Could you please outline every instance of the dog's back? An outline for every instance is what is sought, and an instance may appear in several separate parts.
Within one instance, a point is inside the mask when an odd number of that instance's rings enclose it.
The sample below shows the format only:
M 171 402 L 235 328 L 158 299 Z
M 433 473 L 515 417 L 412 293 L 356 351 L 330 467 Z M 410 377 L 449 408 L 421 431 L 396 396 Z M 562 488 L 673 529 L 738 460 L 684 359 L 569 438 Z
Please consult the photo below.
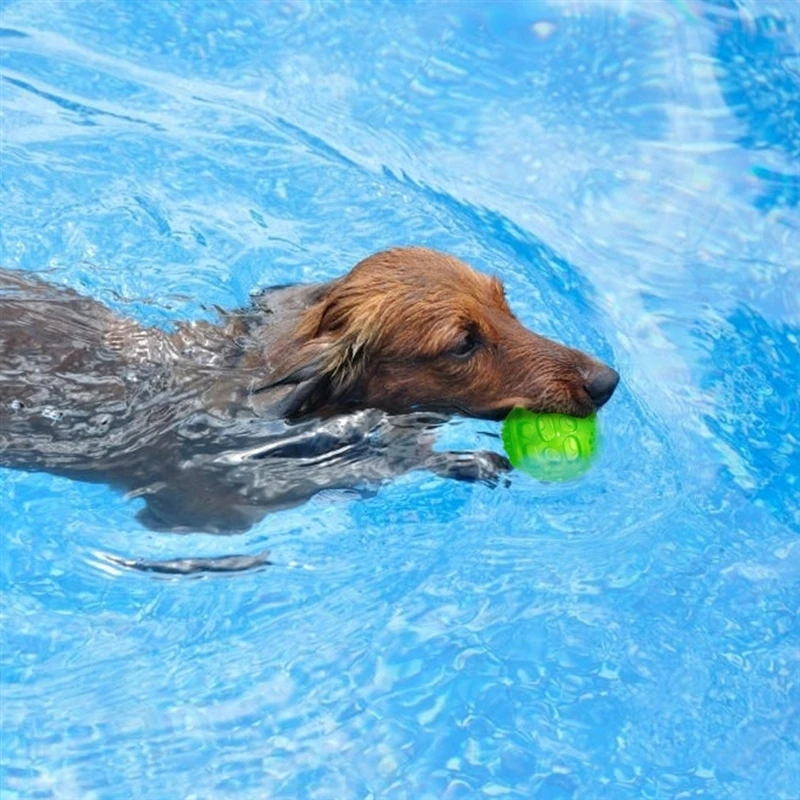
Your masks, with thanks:
M 270 376 L 264 354 L 319 294 L 319 286 L 277 287 L 257 295 L 251 308 L 228 317 L 222 325 L 188 324 L 169 334 L 122 319 L 100 303 L 18 271 L 0 270 L 0 466 L 45 471 L 76 479 L 108 483 L 146 501 L 139 519 L 151 529 L 223 532 L 244 530 L 269 511 L 302 503 L 321 489 L 368 488 L 421 463 L 433 440 L 423 434 L 432 418 L 392 420 L 383 412 L 372 410 L 289 424 L 282 417 L 283 401 L 293 387 L 275 387 L 247 402 L 249 386 Z M 252 334 L 258 338 L 260 357 L 243 341 Z
M 125 380 L 120 357 L 104 343 L 119 320 L 106 307 L 71 290 L 49 284 L 18 271 L 0 270 L 0 464 L 27 467 L 46 466 L 48 459 L 69 460 L 76 450 L 86 449 L 94 438 L 104 436 L 130 412 L 125 401 Z

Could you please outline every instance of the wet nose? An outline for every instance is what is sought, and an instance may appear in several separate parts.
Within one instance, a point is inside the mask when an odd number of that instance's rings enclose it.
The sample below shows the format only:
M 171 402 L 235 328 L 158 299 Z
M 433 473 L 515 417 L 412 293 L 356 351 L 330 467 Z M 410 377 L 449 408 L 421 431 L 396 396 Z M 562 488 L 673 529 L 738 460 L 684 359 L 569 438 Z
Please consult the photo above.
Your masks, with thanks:
M 619 375 L 615 370 L 601 365 L 594 372 L 585 385 L 586 390 L 597 408 L 599 408 L 607 402 L 615 391 L 619 381 Z

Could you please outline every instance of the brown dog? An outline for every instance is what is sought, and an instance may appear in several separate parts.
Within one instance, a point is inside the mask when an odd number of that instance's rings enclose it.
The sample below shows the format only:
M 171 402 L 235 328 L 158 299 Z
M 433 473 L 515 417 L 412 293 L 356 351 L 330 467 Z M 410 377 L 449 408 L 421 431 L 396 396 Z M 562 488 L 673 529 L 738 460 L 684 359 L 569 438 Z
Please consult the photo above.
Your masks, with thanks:
M 422 248 L 402 248 L 379 253 L 362 261 L 347 276 L 326 284 L 281 287 L 263 291 L 248 309 L 227 314 L 220 325 L 188 322 L 169 333 L 122 319 L 97 302 L 13 271 L 0 272 L 0 464 L 110 483 L 146 500 L 142 521 L 158 529 L 223 531 L 244 530 L 269 510 L 302 502 L 322 488 L 362 488 L 419 467 L 452 478 L 493 481 L 508 463 L 496 453 L 442 453 L 433 451 L 433 428 L 452 413 L 499 420 L 515 406 L 585 416 L 605 404 L 617 385 L 618 373 L 588 356 L 527 331 L 510 312 L 499 280 L 479 274 L 452 256 Z

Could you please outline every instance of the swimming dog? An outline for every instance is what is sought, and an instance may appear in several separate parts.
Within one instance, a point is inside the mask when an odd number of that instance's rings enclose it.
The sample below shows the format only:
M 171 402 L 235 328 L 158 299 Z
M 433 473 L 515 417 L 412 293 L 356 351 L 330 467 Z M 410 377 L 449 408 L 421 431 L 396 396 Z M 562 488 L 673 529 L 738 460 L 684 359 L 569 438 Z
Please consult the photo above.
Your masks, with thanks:
M 514 407 L 584 416 L 601 407 L 616 390 L 619 374 L 592 357 L 528 331 L 510 311 L 500 280 L 477 272 L 453 256 L 418 246 L 382 251 L 363 260 L 343 277 L 326 283 L 274 287 L 254 296 L 249 308 L 223 313 L 220 323 L 188 322 L 168 331 L 143 326 L 70 289 L 55 286 L 22 271 L 0 270 L 0 465 L 107 483 L 145 501 L 140 520 L 153 529 L 225 532 L 246 530 L 268 511 L 301 503 L 324 488 L 364 490 L 413 469 L 426 469 L 447 478 L 493 482 L 509 467 L 504 457 L 492 452 L 438 452 L 433 449 L 436 427 L 453 414 L 500 420 Z

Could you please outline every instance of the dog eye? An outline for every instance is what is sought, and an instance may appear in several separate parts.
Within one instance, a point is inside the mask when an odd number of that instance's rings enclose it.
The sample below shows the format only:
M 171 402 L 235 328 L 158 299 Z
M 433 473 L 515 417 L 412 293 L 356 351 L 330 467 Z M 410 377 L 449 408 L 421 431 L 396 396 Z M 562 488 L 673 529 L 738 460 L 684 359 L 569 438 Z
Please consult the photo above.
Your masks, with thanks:
M 481 343 L 480 337 L 476 331 L 471 329 L 465 331 L 462 337 L 456 345 L 450 350 L 449 354 L 458 358 L 465 358 L 473 354 L 479 347 Z

